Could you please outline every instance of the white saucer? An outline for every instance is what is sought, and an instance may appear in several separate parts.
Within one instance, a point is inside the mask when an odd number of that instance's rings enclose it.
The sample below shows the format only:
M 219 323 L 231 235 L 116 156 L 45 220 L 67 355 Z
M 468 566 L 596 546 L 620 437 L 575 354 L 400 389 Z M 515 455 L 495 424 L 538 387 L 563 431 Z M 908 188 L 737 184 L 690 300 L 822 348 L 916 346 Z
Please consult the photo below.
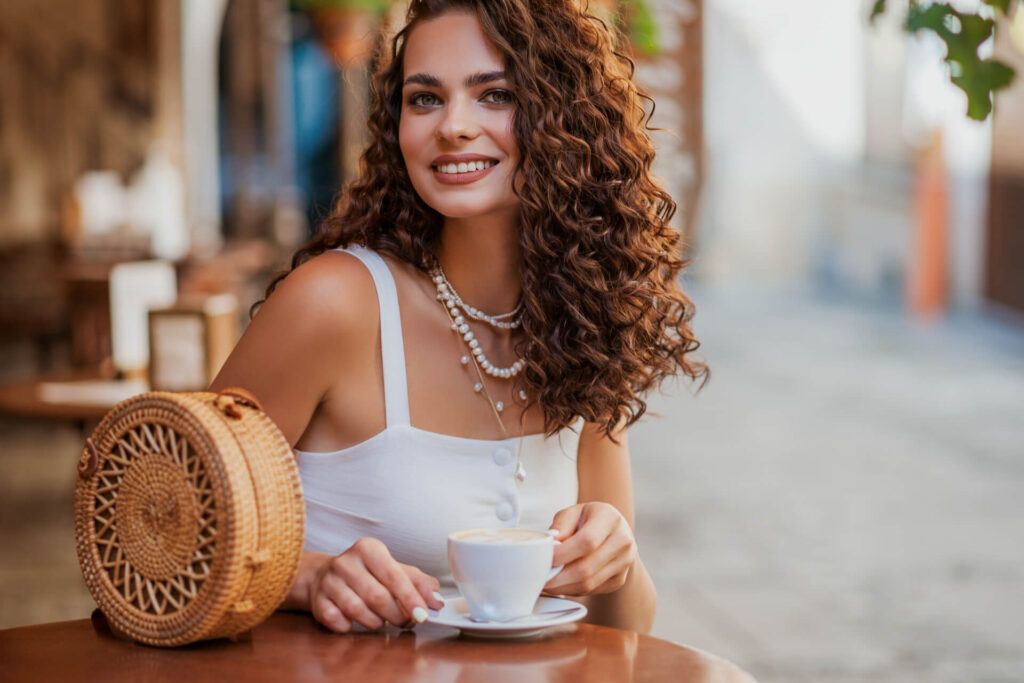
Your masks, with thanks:
M 482 638 L 522 638 L 532 636 L 550 627 L 575 622 L 584 617 L 588 612 L 587 608 L 582 604 L 566 599 L 544 596 L 539 598 L 534 608 L 534 614 L 528 617 L 505 623 L 499 622 L 474 622 L 469 617 L 469 610 L 464 598 L 458 595 L 445 597 L 445 606 L 439 610 L 428 610 L 427 623 L 459 628 L 465 635 Z M 577 608 L 572 612 L 547 616 L 539 613 L 565 610 L 570 608 Z

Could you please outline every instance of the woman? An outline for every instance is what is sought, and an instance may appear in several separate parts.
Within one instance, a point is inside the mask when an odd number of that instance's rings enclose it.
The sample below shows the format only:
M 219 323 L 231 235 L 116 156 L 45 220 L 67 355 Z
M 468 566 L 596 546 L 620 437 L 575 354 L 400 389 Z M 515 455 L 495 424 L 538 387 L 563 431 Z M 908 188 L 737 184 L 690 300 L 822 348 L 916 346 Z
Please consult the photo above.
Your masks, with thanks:
M 693 307 L 677 286 L 679 234 L 667 225 L 676 206 L 649 176 L 653 154 L 629 60 L 614 52 L 612 34 L 572 0 L 424 0 L 411 2 L 406 27 L 396 35 L 389 58 L 378 70 L 369 126 L 372 140 L 362 159 L 362 170 L 317 238 L 295 254 L 291 271 L 277 280 L 212 387 L 243 386 L 256 394 L 297 452 L 307 503 L 306 550 L 285 607 L 310 610 L 317 620 L 336 631 L 418 623 L 443 604 L 437 590 L 453 588 L 445 557 L 447 533 L 464 528 L 524 526 L 557 529 L 554 563 L 566 566 L 545 588 L 545 593 L 573 597 L 589 606 L 588 620 L 647 633 L 653 623 L 656 595 L 633 538 L 633 499 L 626 430 L 646 410 L 642 395 L 670 374 L 705 375 L 705 366 L 687 357 L 698 345 L 689 327 Z

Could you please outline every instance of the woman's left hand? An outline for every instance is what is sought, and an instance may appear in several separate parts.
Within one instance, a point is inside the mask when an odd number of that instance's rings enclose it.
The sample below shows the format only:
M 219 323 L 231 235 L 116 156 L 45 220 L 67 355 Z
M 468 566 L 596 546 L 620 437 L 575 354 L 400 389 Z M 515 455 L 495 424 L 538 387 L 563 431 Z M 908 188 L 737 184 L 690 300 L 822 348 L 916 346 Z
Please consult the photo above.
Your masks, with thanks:
M 555 515 L 551 528 L 559 531 L 555 537 L 561 544 L 555 545 L 553 566 L 565 565 L 564 569 L 544 586 L 543 593 L 556 595 L 579 596 L 614 592 L 623 587 L 638 556 L 634 535 L 627 520 L 614 505 L 603 502 L 588 502 L 565 508 Z

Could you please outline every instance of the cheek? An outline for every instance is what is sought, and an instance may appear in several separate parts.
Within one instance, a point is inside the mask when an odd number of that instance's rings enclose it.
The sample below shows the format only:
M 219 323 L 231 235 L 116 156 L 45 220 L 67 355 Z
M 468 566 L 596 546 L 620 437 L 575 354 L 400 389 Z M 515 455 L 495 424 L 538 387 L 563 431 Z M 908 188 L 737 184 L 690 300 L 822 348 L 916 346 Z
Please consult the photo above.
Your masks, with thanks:
M 400 151 L 407 167 L 410 171 L 414 165 L 410 156 L 415 148 L 414 146 L 410 144 L 409 138 L 404 129 L 399 129 L 399 143 Z
M 417 153 L 423 149 L 422 139 L 422 135 L 415 123 L 403 118 L 399 126 L 398 136 L 400 149 L 410 171 L 418 166 L 417 159 Z
M 518 142 L 516 138 L 513 121 L 510 117 L 505 123 L 501 138 L 501 143 L 509 158 L 514 161 L 519 159 Z

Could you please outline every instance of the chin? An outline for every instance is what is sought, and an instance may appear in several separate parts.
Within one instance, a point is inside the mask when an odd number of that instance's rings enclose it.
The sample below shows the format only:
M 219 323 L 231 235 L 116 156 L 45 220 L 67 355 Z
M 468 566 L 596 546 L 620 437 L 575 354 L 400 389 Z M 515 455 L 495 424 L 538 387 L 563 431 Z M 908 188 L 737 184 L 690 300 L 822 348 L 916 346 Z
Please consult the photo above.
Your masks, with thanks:
M 456 204 L 458 205 L 442 205 L 434 207 L 437 212 L 448 218 L 462 219 L 474 217 L 489 213 L 489 209 L 472 205 Z
M 498 207 L 492 204 L 483 202 L 470 200 L 462 201 L 443 200 L 441 201 L 427 202 L 435 211 L 448 218 L 469 218 L 486 214 L 495 211 Z

